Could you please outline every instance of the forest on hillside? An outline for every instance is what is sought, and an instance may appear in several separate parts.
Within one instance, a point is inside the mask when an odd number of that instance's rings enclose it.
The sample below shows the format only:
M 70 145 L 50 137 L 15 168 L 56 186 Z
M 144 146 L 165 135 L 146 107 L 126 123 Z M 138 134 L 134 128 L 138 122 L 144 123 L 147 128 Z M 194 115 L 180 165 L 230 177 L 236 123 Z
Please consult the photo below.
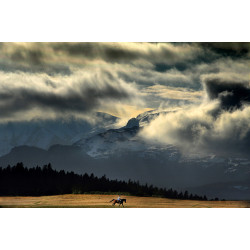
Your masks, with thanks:
M 42 167 L 36 166 L 38 167 L 30 168 L 24 167 L 22 161 L 13 166 L 9 166 L 5 168 L 0 168 L 0 196 L 37 196 L 48 195 L 71 194 L 98 193 L 111 193 L 132 195 L 139 196 L 152 196 L 176 199 L 207 200 L 207 196 L 200 196 L 187 193 L 189 191 L 181 192 L 172 189 L 159 188 L 152 185 L 145 184 L 141 184 L 137 181 L 127 180 L 129 181 L 111 180 L 105 176 L 97 177 L 92 174 L 87 174 L 87 173 L 80 175 L 73 172 L 66 172 L 63 170 L 57 171 L 52 168 L 51 164 L 45 165 Z

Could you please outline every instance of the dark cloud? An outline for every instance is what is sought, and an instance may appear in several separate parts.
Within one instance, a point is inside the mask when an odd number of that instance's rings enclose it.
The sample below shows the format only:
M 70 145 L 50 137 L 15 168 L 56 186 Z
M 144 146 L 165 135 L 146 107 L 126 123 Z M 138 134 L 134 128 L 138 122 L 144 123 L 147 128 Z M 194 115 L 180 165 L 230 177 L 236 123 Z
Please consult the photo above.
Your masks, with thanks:
M 0 116 L 3 117 L 10 116 L 14 113 L 19 112 L 24 112 L 27 110 L 38 107 L 43 109 L 47 109 L 62 113 L 66 113 L 70 111 L 75 112 L 87 112 L 98 106 L 100 100 L 110 99 L 117 100 L 129 98 L 129 94 L 120 90 L 116 89 L 112 86 L 108 86 L 100 91 L 94 88 L 81 89 L 79 92 L 71 90 L 65 95 L 58 95 L 52 92 L 50 93 L 43 93 L 32 90 L 22 89 L 16 89 L 15 91 L 11 91 L 11 93 L 1 93 L 0 98 L 6 102 L 4 104 L 0 105 L 1 109 Z
M 17 44 L 13 43 L 0 43 L 0 51 L 1 55 L 0 66 L 0 70 L 6 72 L 15 72 L 17 71 L 31 73 L 45 73 L 49 75 L 61 74 L 64 75 L 69 75 L 72 73 L 70 69 L 69 65 L 62 62 L 53 62 L 50 57 L 53 55 L 52 51 L 47 49 L 51 47 L 43 43 L 31 43 L 27 46 Z
M 213 51 L 221 56 L 226 57 L 230 57 L 235 58 L 248 56 L 250 51 L 250 43 L 248 42 L 211 42 L 209 43 L 199 43 L 199 47 L 200 46 L 204 48 L 207 48 Z
M 205 89 L 208 96 L 211 100 L 218 99 L 220 100 L 221 107 L 222 109 L 231 111 L 242 107 L 242 105 L 250 102 L 250 88 L 249 83 L 245 82 L 239 82 L 216 78 L 214 79 L 209 79 L 209 78 L 205 80 Z
M 70 55 L 92 59 L 98 58 L 110 62 L 125 62 L 129 63 L 134 60 L 140 60 L 140 59 L 157 62 L 166 62 L 170 65 L 175 64 L 177 60 L 178 62 L 192 59 L 195 54 L 201 53 L 198 46 L 180 43 L 172 43 L 170 47 L 165 43 L 136 43 L 136 48 L 132 47 L 133 43 L 129 43 L 122 45 L 119 43 L 52 43 L 51 46 L 55 52 L 62 52 L 66 53 Z
M 50 44 L 51 48 L 53 49 L 55 53 L 65 53 L 69 56 L 80 57 L 91 60 L 96 59 L 101 59 L 108 62 L 127 62 L 145 57 L 144 53 L 140 53 L 139 51 L 132 51 L 128 48 L 122 48 L 115 43 L 52 43 L 54 44 Z
M 110 66 L 113 64 L 120 65 L 126 64 L 130 65 L 132 69 L 143 69 L 140 79 L 133 79 L 134 75 L 132 70 L 126 76 L 126 72 L 121 72 L 120 75 L 131 81 L 136 81 L 141 85 L 147 84 L 147 80 L 152 85 L 151 77 L 144 76 L 145 74 L 149 75 L 148 67 L 151 67 L 151 73 L 158 72 L 165 73 L 172 70 L 176 70 L 182 73 L 188 74 L 191 69 L 202 63 L 210 63 L 220 57 L 217 54 L 212 52 L 210 48 L 194 43 L 31 43 L 25 44 L 7 43 L 3 43 L 0 48 L 3 59 L 0 63 L 0 70 L 8 72 L 12 72 L 19 71 L 35 73 L 45 73 L 51 75 L 59 74 L 66 75 L 72 74 L 72 71 L 77 68 L 83 68 L 94 60 L 98 59 L 103 61 Z M 169 84 L 182 86 L 179 79 L 176 80 L 170 79 Z M 156 79 L 159 84 L 164 84 L 165 78 L 163 74 L 160 80 L 158 76 Z M 193 81 L 195 85 L 200 86 L 199 81 L 199 76 L 196 72 L 197 75 Z
M 22 86 L 18 87 L 5 86 L 0 89 L 0 118 L 12 117 L 13 114 L 26 112 L 34 108 L 37 108 L 44 111 L 51 111 L 57 113 L 67 114 L 68 113 L 72 114 L 77 113 L 81 114 L 91 112 L 94 108 L 98 108 L 104 104 L 108 104 L 118 102 L 132 103 L 137 97 L 137 93 L 132 91 L 134 90 L 124 83 L 119 82 L 111 73 L 106 73 L 102 72 L 100 76 L 82 80 L 80 78 L 75 84 L 74 82 L 65 87 L 63 91 L 59 91 L 59 86 L 51 80 L 45 80 L 44 85 L 41 89 L 37 88 L 23 87 Z M 49 88 L 48 90 L 45 86 Z
M 43 63 L 43 59 L 44 55 L 42 51 L 38 49 L 34 49 L 28 50 L 30 49 L 24 49 L 18 48 L 11 54 L 10 59 L 16 62 L 26 62 L 32 64 L 39 65 Z
M 9 72 L 15 72 L 34 73 L 45 73 L 51 76 L 60 74 L 61 75 L 69 75 L 73 73 L 69 67 L 69 66 L 61 64 L 62 65 L 58 64 L 50 65 L 49 64 L 45 65 L 32 65 L 34 66 L 21 65 L 16 63 L 0 62 L 0 71 Z
M 202 153 L 206 153 L 227 156 L 249 156 L 250 150 L 250 88 L 248 82 L 223 78 L 209 77 L 203 80 L 205 94 L 209 98 L 199 106 L 192 106 L 163 115 L 152 121 L 150 125 L 141 132 L 141 136 L 150 140 L 157 140 L 161 143 L 172 144 L 178 145 L 184 152 L 191 152 L 195 154 Z
M 190 63 L 177 63 L 174 65 L 170 65 L 163 63 L 156 63 L 155 66 L 155 70 L 159 72 L 165 72 L 174 68 L 178 70 L 179 71 L 184 71 L 189 68 L 191 67 Z
M 144 56 L 143 55 L 143 54 L 138 51 L 132 51 L 127 48 L 122 48 L 114 43 L 54 43 L 56 44 L 52 44 L 53 49 L 58 52 L 61 51 L 65 52 L 70 55 L 77 56 L 85 57 L 90 59 L 103 58 L 104 60 L 111 61 L 117 61 L 132 60 L 137 59 Z
M 59 53 L 66 55 L 76 57 L 81 57 L 87 59 L 96 59 L 100 58 L 106 61 L 127 61 L 137 59 L 145 56 L 144 53 L 135 50 L 133 51 L 126 47 L 123 48 L 116 43 L 89 43 L 87 42 L 79 43 L 74 43 L 30 43 L 31 46 L 25 47 L 12 44 L 8 44 L 7 46 L 12 46 L 13 48 L 9 55 L 12 60 L 16 62 L 24 62 L 32 64 L 43 64 L 51 55 L 53 52 L 55 56 Z M 47 47 L 51 50 L 46 50 Z

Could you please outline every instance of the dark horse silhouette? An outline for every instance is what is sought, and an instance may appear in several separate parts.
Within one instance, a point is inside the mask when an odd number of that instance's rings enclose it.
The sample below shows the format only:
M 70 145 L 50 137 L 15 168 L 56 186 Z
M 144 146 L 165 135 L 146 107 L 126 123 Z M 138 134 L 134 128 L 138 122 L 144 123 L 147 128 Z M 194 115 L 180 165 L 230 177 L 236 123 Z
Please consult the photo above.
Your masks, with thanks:
M 126 204 L 126 199 L 122 199 L 118 200 L 117 199 L 113 199 L 109 202 L 113 202 L 112 205 L 113 206 L 115 206 L 116 203 L 120 205 L 118 206 L 122 205 L 124 207 L 123 203 L 125 202 Z

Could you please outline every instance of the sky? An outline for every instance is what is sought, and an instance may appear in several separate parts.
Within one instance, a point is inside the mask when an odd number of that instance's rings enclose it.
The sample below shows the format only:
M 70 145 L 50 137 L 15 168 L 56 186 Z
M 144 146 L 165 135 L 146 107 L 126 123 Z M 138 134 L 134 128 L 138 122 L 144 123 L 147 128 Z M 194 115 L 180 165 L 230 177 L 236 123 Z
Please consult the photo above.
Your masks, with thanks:
M 36 118 L 47 119 L 71 116 L 80 117 L 91 121 L 94 112 L 101 111 L 120 117 L 124 122 L 130 118 L 149 110 L 166 110 L 170 112 L 162 115 L 154 121 L 142 132 L 146 140 L 154 140 L 160 143 L 171 143 L 180 144 L 185 149 L 192 147 L 204 150 L 214 148 L 224 148 L 228 143 L 227 152 L 232 149 L 245 150 L 249 140 L 250 109 L 249 105 L 250 99 L 250 43 L 119 43 L 0 43 L 0 123 L 23 120 L 27 121 Z

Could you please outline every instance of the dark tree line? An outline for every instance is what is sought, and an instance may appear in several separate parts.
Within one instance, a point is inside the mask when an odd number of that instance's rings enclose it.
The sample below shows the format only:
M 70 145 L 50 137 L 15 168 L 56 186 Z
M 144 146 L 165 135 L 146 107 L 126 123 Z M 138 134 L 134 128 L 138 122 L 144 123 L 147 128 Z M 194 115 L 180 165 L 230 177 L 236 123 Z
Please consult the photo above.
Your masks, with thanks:
M 132 181 L 131 180 L 127 181 L 110 180 L 104 176 L 99 178 L 93 175 L 94 174 L 89 175 L 86 173 L 82 175 L 76 174 L 73 172 L 66 172 L 63 170 L 59 171 L 52 169 L 51 164 L 45 165 L 42 168 L 38 166 L 34 168 L 28 168 L 23 166 L 23 163 L 18 163 L 12 167 L 8 166 L 7 168 L 0 168 L 0 196 L 35 196 L 48 195 L 69 194 L 76 193 L 80 194 L 87 193 L 105 193 L 128 194 L 138 196 L 154 196 L 177 199 L 207 200 L 207 196 L 201 196 L 189 194 L 188 191 L 182 192 L 178 192 L 172 189 L 159 188 L 151 185 L 143 185 L 138 182 Z

